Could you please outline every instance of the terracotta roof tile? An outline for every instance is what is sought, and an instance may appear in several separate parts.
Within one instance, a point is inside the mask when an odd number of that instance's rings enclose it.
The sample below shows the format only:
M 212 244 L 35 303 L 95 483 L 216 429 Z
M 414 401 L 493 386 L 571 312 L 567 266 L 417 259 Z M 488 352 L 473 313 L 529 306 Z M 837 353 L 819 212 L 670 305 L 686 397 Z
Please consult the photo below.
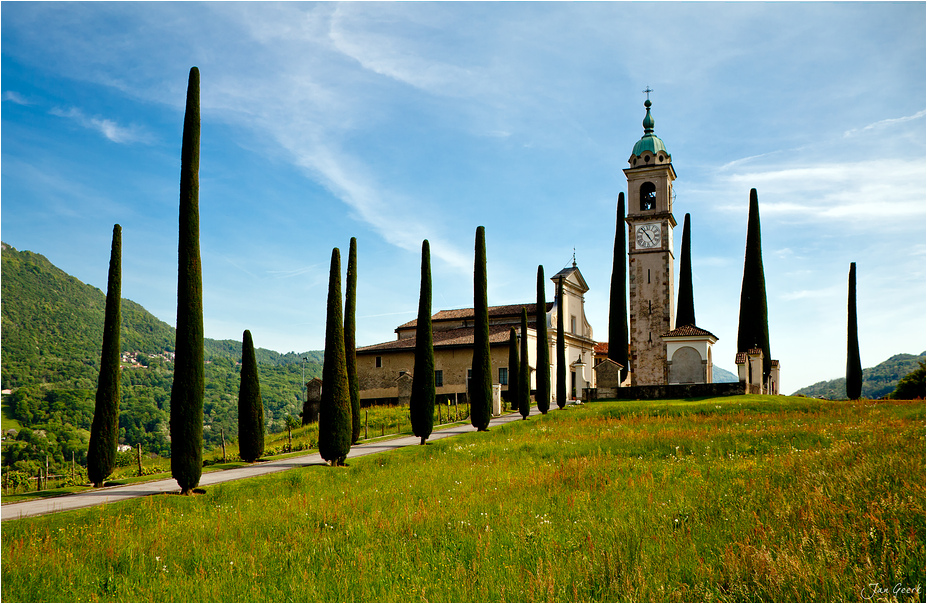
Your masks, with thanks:
M 517 319 L 520 318 L 522 308 L 526 308 L 529 316 L 529 320 L 531 320 L 536 311 L 536 303 L 528 303 L 526 304 L 517 304 L 489 307 L 488 312 L 490 320 L 509 317 Z M 462 309 L 442 310 L 432 315 L 432 324 L 447 321 L 474 320 L 474 314 L 473 308 L 464 308 Z M 409 329 L 417 326 L 417 318 L 399 326 L 397 330 Z M 547 312 L 552 308 L 554 302 L 547 302 Z
M 600 342 L 595 345 L 594 350 L 594 354 L 603 354 L 607 355 L 609 348 L 608 342 Z
M 684 325 L 662 335 L 663 338 L 670 337 L 700 337 L 709 336 L 717 340 L 717 337 L 712 333 L 693 325 Z
M 473 327 L 464 327 L 462 328 L 433 331 L 434 348 L 472 347 L 474 339 L 473 334 Z M 405 350 L 414 351 L 416 338 L 412 336 L 379 344 L 358 348 L 356 354 L 385 351 L 394 351 Z M 510 325 L 489 325 L 490 345 L 508 344 Z

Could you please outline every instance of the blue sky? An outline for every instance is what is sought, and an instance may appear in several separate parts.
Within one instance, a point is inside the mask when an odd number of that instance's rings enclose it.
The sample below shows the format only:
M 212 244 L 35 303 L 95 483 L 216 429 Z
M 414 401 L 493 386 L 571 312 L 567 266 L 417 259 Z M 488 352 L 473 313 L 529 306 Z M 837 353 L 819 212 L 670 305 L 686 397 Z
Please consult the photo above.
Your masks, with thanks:
M 858 262 L 860 345 L 864 368 L 899 352 L 920 353 L 925 346 L 925 227 L 927 223 L 925 135 L 925 3 L 222 3 L 2 3 L 2 240 L 21 250 L 34 250 L 85 282 L 105 289 L 112 225 L 123 226 L 123 295 L 174 324 L 180 145 L 187 71 L 196 64 L 202 77 L 201 232 L 206 337 L 237 339 L 250 328 L 256 345 L 284 352 L 322 349 L 330 250 L 359 239 L 358 341 L 361 346 L 394 338 L 394 327 L 416 316 L 422 238 L 431 241 L 435 310 L 471 306 L 474 228 L 486 226 L 490 304 L 531 302 L 539 263 L 552 275 L 575 259 L 590 286 L 586 311 L 597 339 L 605 339 L 616 198 L 627 185 L 622 170 L 642 130 L 644 87 L 651 86 L 656 131 L 674 158 L 678 242 L 684 213 L 691 213 L 696 322 L 716 334 L 715 365 L 733 371 L 749 190 L 758 188 L 772 352 L 781 362 L 783 392 L 845 374 L 848 263 Z

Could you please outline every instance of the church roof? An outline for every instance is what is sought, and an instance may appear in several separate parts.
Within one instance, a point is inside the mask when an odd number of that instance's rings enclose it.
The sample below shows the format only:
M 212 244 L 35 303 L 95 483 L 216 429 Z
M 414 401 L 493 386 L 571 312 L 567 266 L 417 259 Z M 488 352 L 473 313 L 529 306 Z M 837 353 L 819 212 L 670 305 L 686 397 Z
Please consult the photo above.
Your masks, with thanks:
M 649 151 L 655 155 L 660 151 L 664 152 L 668 156 L 670 155 L 661 139 L 654 134 L 654 120 L 650 112 L 651 102 L 648 98 L 644 103 L 646 110 L 646 114 L 642 123 L 644 127 L 644 135 L 635 145 L 632 152 L 632 157 L 640 157 L 645 151 Z
M 462 347 L 472 347 L 474 342 L 474 328 L 471 326 L 454 329 L 440 330 L 433 331 L 433 344 L 435 349 Z M 360 354 L 365 353 L 407 351 L 412 352 L 415 348 L 416 336 L 403 338 L 369 346 L 357 348 L 356 353 Z M 495 325 L 489 324 L 489 337 L 490 345 L 508 344 L 511 325 Z
M 536 303 L 526 303 L 488 307 L 488 312 L 490 320 L 510 317 L 520 319 L 522 308 L 526 308 L 529 319 L 529 324 L 533 322 L 536 309 Z M 471 320 L 475 318 L 473 308 L 465 308 L 461 309 L 442 310 L 431 316 L 432 323 L 451 321 Z M 417 318 L 403 324 L 396 328 L 397 331 L 413 328 L 417 326 Z M 552 307 L 554 302 L 546 302 L 546 310 L 549 311 Z M 468 328 L 472 330 L 472 326 Z
M 589 291 L 589 287 L 577 266 L 574 258 L 574 261 L 572 265 L 563 269 L 550 278 L 556 284 L 561 275 L 566 283 L 570 276 L 575 274 L 575 280 L 577 284 L 583 292 Z
M 677 328 L 665 334 L 661 335 L 661 338 L 678 337 L 710 337 L 717 340 L 718 338 L 708 331 L 700 328 L 694 325 L 686 325 Z

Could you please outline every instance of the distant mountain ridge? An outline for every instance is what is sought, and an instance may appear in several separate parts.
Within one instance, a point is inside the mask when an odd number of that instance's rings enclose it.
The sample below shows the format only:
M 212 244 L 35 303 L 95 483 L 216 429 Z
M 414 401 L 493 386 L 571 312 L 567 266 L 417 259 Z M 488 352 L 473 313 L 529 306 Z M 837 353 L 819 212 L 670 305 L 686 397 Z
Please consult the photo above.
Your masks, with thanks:
M 900 380 L 905 376 L 918 368 L 920 363 L 925 362 L 926 351 L 918 355 L 906 354 L 897 354 L 877 365 L 863 370 L 862 397 L 870 399 L 879 399 L 892 393 Z M 796 391 L 792 395 L 801 395 L 835 400 L 846 399 L 846 381 L 844 377 L 819 382 Z
M 40 254 L 18 250 L 5 243 L 0 243 L 2 250 L 2 268 L 0 272 L 0 295 L 2 299 L 0 358 L 0 377 L 3 389 L 15 388 L 28 384 L 59 384 L 82 388 L 95 388 L 101 347 L 105 299 L 104 292 L 69 275 Z M 137 303 L 124 298 L 122 302 L 121 348 L 123 352 L 142 352 L 146 354 L 172 352 L 175 339 L 174 328 L 150 313 Z M 204 342 L 206 359 L 227 358 L 237 361 L 241 354 L 241 342 L 234 340 L 214 340 L 206 338 Z M 270 365 L 299 363 L 301 356 L 309 355 L 311 361 L 321 363 L 321 352 L 283 354 L 263 348 L 256 350 L 258 363 Z
M 61 472 L 73 457 L 81 465 L 85 459 L 100 362 L 106 294 L 59 269 L 41 254 L 15 249 L 1 242 L 2 264 L 0 271 L 0 331 L 0 379 L 3 388 L 14 392 L 4 399 L 4 416 L 17 420 L 22 427 L 14 442 L 4 444 L 3 466 L 33 475 L 47 458 Z M 122 299 L 121 347 L 123 354 L 119 427 L 120 442 L 163 455 L 169 454 L 169 417 L 175 329 L 130 300 Z M 209 449 L 237 436 L 237 405 L 241 351 L 241 341 L 204 339 L 206 381 L 204 407 L 204 444 Z M 286 354 L 259 348 L 257 354 L 266 428 L 271 432 L 284 430 L 286 415 L 298 416 L 302 408 L 303 380 L 321 376 L 322 351 Z M 37 431 L 45 436 L 36 441 Z

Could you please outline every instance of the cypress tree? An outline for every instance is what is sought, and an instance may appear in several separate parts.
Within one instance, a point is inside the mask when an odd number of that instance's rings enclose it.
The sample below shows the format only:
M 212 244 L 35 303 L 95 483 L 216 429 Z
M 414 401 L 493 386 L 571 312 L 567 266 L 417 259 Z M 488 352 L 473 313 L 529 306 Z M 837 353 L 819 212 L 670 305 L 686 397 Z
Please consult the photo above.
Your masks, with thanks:
M 620 381 L 625 382 L 629 369 L 628 354 L 629 336 L 627 303 L 627 226 L 625 222 L 625 200 L 624 193 L 620 193 L 618 199 L 617 217 L 610 290 L 608 340 L 609 344 L 608 358 L 621 365 Z
M 190 495 L 198 484 L 202 473 L 203 415 L 203 402 L 205 394 L 202 283 L 199 237 L 198 182 L 200 127 L 200 80 L 198 68 L 194 67 L 190 70 L 184 121 L 181 166 L 178 261 L 178 301 L 174 376 L 171 393 L 170 425 L 171 437 L 171 470 L 181 489 L 181 494 Z
M 530 367 L 527 361 L 528 357 L 527 310 L 523 306 L 521 322 L 521 351 L 522 361 L 519 365 L 518 380 L 518 391 L 519 409 L 523 418 L 526 420 L 530 412 Z
M 692 283 L 691 254 L 690 225 L 690 215 L 685 213 L 681 250 L 680 275 L 677 304 L 677 308 L 675 325 L 678 327 L 690 325 L 695 326 L 694 297 Z
M 95 487 L 102 487 L 106 478 L 111 474 L 114 468 L 118 441 L 118 428 L 121 372 L 120 365 L 121 291 L 121 225 L 115 224 L 113 232 L 105 309 L 103 339 L 99 377 L 89 443 L 87 462 L 88 477 Z
M 435 366 L 431 315 L 432 299 L 432 286 L 430 264 L 430 245 L 426 238 L 422 246 L 421 281 L 419 307 L 416 328 L 416 338 L 410 404 L 410 417 L 413 433 L 420 438 L 423 445 L 432 433 L 434 421 L 436 386 L 435 381 Z
M 848 313 L 846 377 L 846 393 L 849 400 L 858 400 L 861 395 L 863 377 L 859 350 L 856 296 L 856 263 L 852 261 L 850 265 L 848 289 Z
M 537 275 L 537 297 L 535 317 L 537 338 L 536 402 L 538 409 L 542 414 L 546 414 L 550 407 L 550 367 L 549 340 L 548 336 L 545 287 L 546 285 L 543 266 L 539 264 Z
M 487 283 L 485 230 L 483 226 L 479 226 L 476 231 L 474 273 L 474 348 L 469 389 L 471 416 L 471 424 L 479 431 L 487 431 L 490 422 L 492 406 L 492 384 L 487 293 Z
M 327 308 L 326 330 L 319 421 L 319 452 L 322 458 L 334 465 L 342 465 L 350 450 L 352 433 L 352 418 L 344 340 L 343 317 L 341 289 L 341 272 L 340 249 L 334 248 L 332 253 Z
M 558 408 L 563 409 L 566 404 L 566 362 L 564 332 L 564 314 L 565 310 L 563 298 L 563 276 L 558 279 L 557 295 L 558 307 L 557 330 L 557 346 L 556 350 L 557 358 L 557 377 L 556 390 Z
M 519 406 L 518 389 L 519 363 L 519 351 L 517 331 L 515 327 L 510 327 L 509 338 L 509 372 L 507 397 L 512 406 L 512 411 L 517 411 L 521 408 Z
M 264 417 L 258 370 L 252 336 L 249 330 L 245 330 L 243 334 L 242 353 L 242 361 L 238 404 L 239 422 L 239 446 L 241 459 L 248 462 L 252 462 L 260 458 L 264 451 Z
M 764 355 L 764 384 L 771 368 L 766 290 L 761 248 L 760 220 L 758 206 L 757 192 L 755 188 L 750 191 L 749 213 L 743 278 L 740 305 L 737 343 L 739 352 L 745 352 L 753 348 L 761 348 Z
M 359 386 L 356 359 L 356 297 L 357 275 L 357 251 L 356 238 L 352 237 L 350 241 L 345 291 L 345 317 L 344 336 L 347 371 L 350 393 L 352 417 L 352 444 L 357 443 L 360 433 L 360 409 Z

